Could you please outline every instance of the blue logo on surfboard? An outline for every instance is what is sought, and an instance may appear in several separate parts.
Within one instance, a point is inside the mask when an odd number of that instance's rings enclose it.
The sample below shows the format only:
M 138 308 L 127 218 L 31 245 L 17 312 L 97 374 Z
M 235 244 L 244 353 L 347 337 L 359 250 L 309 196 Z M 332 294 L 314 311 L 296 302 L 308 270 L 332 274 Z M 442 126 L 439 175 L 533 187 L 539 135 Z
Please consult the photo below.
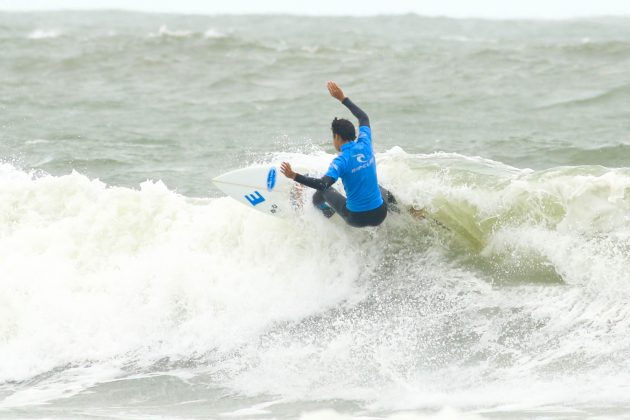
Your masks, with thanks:
M 247 200 L 252 206 L 255 206 L 265 201 L 265 199 L 258 191 L 254 191 L 254 193 L 247 195 L 244 196 Z
M 269 171 L 267 177 L 267 190 L 270 191 L 275 187 L 276 181 L 276 170 L 273 166 Z

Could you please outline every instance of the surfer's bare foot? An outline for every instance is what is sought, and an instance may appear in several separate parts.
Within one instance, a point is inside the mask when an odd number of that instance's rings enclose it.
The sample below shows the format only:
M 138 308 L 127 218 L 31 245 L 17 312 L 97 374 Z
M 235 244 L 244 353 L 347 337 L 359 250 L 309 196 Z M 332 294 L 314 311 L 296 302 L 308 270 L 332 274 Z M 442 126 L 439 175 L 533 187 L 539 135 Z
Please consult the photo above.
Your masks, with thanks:
M 426 212 L 424 208 L 417 208 L 413 206 L 412 206 L 408 208 L 408 210 L 409 214 L 413 217 L 417 219 L 425 219 L 426 217 Z

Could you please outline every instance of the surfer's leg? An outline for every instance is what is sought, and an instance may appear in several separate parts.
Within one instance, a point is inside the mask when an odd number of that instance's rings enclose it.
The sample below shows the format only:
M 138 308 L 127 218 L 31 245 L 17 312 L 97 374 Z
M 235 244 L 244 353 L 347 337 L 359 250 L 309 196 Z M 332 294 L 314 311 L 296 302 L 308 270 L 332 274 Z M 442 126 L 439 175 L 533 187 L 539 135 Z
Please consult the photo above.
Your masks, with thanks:
M 313 196 L 312 200 L 314 205 L 321 210 L 325 217 L 330 218 L 335 214 L 335 210 L 328 205 L 324 197 L 323 191 L 317 190 Z
M 326 217 L 331 217 L 336 211 L 343 219 L 347 221 L 349 213 L 348 209 L 346 207 L 346 198 L 334 188 L 329 188 L 324 191 L 317 191 L 313 197 L 313 202 L 316 207 L 320 208 Z
M 345 219 L 348 214 L 348 210 L 346 206 L 346 197 L 344 196 L 334 188 L 328 188 L 323 192 L 323 196 L 326 202 L 341 216 Z
M 364 212 L 350 212 L 346 206 L 346 197 L 332 187 L 324 191 L 316 191 L 313 197 L 313 202 L 315 206 L 321 209 L 327 217 L 331 217 L 334 212 L 338 213 L 349 225 L 354 227 L 377 226 L 381 224 L 386 217 L 388 208 L 386 203 L 376 209 Z M 388 197 L 389 203 L 395 204 L 396 201 L 392 194 L 383 188 L 382 195 Z M 330 216 L 322 209 L 322 205 L 330 205 L 329 210 L 334 210 Z

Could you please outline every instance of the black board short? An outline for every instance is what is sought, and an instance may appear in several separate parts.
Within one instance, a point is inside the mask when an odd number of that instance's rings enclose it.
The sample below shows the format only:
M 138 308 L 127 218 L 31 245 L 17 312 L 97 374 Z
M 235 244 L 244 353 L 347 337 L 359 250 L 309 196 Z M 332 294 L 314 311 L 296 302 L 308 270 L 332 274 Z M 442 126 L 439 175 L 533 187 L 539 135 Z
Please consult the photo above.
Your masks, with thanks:
M 334 188 L 329 188 L 324 191 L 317 191 L 313 197 L 313 202 L 317 207 L 321 207 L 324 202 L 328 204 L 331 208 L 345 220 L 348 225 L 355 227 L 378 226 L 384 221 L 387 215 L 388 207 L 388 203 L 394 203 L 396 202 L 392 194 L 384 188 L 379 186 L 383 197 L 383 201 L 382 205 L 369 211 L 357 212 L 350 211 L 346 206 L 346 198 Z M 330 217 L 335 213 L 323 210 L 326 217 Z

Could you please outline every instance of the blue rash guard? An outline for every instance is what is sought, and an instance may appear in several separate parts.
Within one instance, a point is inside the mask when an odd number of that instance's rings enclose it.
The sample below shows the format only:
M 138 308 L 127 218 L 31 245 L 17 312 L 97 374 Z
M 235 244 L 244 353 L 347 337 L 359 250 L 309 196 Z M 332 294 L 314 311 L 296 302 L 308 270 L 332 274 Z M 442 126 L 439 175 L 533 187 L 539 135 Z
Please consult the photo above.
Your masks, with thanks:
M 359 119 L 359 135 L 357 140 L 344 143 L 340 148 L 341 154 L 333 160 L 326 174 L 321 178 L 314 178 L 298 174 L 294 177 L 295 181 L 318 190 L 313 197 L 313 204 L 321 209 L 326 217 L 330 217 L 337 212 L 348 224 L 354 227 L 378 226 L 385 220 L 389 205 L 392 205 L 392 211 L 396 211 L 396 201 L 393 195 L 386 189 L 378 185 L 376 170 L 376 164 L 372 146 L 371 130 L 368 116 L 347 97 L 341 102 Z M 347 198 L 331 187 L 341 177 L 346 192 Z
M 357 140 L 343 144 L 341 148 L 341 154 L 334 159 L 325 175 L 334 182 L 341 177 L 347 197 L 346 206 L 351 212 L 360 212 L 369 211 L 379 207 L 384 203 L 378 184 L 375 159 L 372 147 L 371 130 L 370 126 L 360 126 Z

